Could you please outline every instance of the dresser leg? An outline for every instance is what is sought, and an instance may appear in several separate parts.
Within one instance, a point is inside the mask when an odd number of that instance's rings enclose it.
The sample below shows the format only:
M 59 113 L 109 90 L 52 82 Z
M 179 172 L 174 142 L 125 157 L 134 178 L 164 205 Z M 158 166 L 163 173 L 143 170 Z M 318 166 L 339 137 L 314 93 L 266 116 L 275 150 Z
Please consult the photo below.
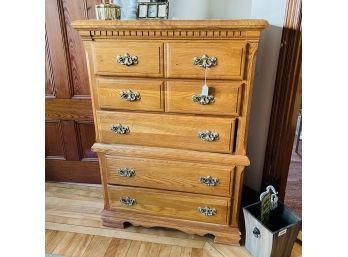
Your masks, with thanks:
M 106 213 L 104 210 L 102 213 L 102 225 L 104 226 L 116 228 L 120 229 L 124 229 L 125 227 L 125 221 L 120 219 L 117 219 L 117 217 L 111 217 L 107 215 L 105 215 Z
M 241 238 L 237 236 L 238 237 L 234 236 L 230 235 L 232 236 L 215 236 L 214 241 L 214 243 L 223 244 L 231 245 L 240 246 L 240 240 Z

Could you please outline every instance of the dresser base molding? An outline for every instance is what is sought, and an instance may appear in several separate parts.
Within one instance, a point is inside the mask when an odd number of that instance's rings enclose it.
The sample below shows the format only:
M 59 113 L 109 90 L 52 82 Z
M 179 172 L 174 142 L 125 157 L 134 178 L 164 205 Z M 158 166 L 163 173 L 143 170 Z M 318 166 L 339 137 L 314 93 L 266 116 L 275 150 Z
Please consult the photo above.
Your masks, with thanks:
M 156 216 L 145 214 L 139 214 L 120 210 L 118 211 L 102 210 L 102 223 L 104 226 L 117 228 L 122 229 L 125 227 L 125 223 L 128 222 L 134 226 L 153 227 L 164 227 L 176 229 L 184 232 L 188 234 L 196 234 L 202 236 L 210 234 L 215 236 L 214 243 L 217 243 L 233 245 L 240 245 L 241 235 L 239 228 L 226 225 L 198 222 L 196 221 L 184 220 L 166 217 Z

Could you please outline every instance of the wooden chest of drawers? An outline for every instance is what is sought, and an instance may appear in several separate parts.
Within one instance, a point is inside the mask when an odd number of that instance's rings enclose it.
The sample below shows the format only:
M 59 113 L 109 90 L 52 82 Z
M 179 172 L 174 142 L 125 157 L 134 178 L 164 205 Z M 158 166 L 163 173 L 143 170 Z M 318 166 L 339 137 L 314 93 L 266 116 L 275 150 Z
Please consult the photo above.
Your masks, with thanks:
M 159 21 L 89 21 L 74 21 L 73 27 L 79 31 L 84 42 L 88 66 L 97 141 L 92 148 L 98 154 L 104 191 L 105 206 L 102 215 L 103 225 L 122 228 L 127 221 L 134 225 L 171 227 L 193 234 L 213 234 L 217 243 L 238 244 L 240 239 L 239 218 L 241 193 L 244 169 L 249 163 L 246 152 L 248 124 L 251 99 L 253 74 L 260 33 L 268 24 L 263 20 Z M 202 90 L 206 72 L 209 91 Z

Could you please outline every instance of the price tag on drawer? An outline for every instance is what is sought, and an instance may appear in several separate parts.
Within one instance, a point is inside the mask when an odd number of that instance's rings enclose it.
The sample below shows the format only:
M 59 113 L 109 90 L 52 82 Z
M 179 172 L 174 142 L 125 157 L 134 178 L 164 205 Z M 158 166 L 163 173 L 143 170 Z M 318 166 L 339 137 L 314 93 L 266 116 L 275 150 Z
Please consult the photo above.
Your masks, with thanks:
M 209 88 L 206 84 L 202 86 L 202 88 L 201 95 L 206 96 L 208 96 Z

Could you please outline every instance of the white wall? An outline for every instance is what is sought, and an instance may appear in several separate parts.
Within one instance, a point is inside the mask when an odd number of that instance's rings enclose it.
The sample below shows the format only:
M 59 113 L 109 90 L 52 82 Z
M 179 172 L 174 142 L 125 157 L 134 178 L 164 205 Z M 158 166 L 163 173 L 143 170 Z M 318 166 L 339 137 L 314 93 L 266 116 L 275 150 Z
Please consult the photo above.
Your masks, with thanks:
M 261 190 L 260 189 L 265 151 L 267 140 L 274 85 L 281 39 L 283 19 L 284 19 L 286 0 L 169 0 L 170 4 L 169 11 L 169 18 L 182 19 L 226 19 L 257 18 L 269 20 L 270 26 L 262 33 L 259 48 L 255 74 L 253 100 L 251 110 L 248 150 L 248 155 L 251 161 L 251 165 L 247 169 L 245 175 L 245 184 L 257 191 Z
M 262 32 L 259 47 L 255 73 L 253 97 L 251 109 L 248 149 L 248 155 L 252 164 L 247 169 L 245 173 L 245 181 L 244 183 L 255 190 L 260 191 L 264 159 L 271 111 L 274 87 L 282 32 L 282 27 L 284 19 L 286 4 L 287 0 L 252 0 L 251 14 L 250 18 L 260 18 L 268 20 L 270 25 L 266 30 Z

